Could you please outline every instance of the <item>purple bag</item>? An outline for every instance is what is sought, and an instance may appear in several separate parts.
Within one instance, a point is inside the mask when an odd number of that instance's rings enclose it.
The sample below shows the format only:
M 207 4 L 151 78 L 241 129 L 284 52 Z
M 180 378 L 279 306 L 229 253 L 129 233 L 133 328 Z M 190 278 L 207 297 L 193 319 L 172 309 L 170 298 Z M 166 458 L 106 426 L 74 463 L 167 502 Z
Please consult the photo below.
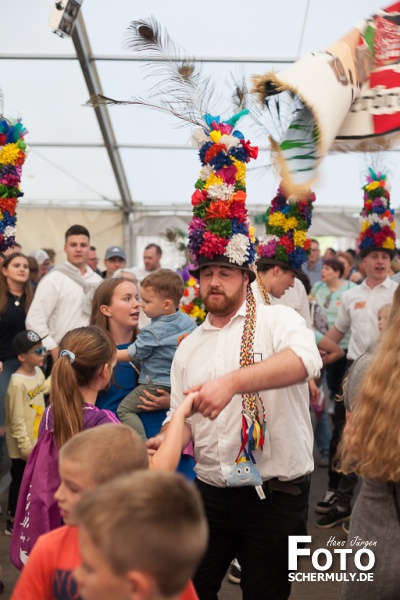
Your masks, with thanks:
M 53 431 L 48 428 L 49 409 L 47 410 L 45 428 L 42 432 L 27 461 L 19 494 L 10 547 L 10 560 L 15 567 L 21 570 L 25 564 L 34 545 L 40 535 L 58 527 L 62 524 L 61 516 L 54 495 L 60 484 L 58 469 L 58 447 Z

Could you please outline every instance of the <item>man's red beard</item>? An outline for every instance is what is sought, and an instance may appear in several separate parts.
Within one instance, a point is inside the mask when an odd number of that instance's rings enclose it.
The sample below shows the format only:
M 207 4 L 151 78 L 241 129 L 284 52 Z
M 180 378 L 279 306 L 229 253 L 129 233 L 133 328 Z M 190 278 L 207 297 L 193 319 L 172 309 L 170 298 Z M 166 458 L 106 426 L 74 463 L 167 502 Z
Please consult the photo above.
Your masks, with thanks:
M 243 291 L 240 287 L 232 296 L 227 296 L 225 292 L 216 288 L 211 288 L 205 296 L 201 295 L 206 310 L 213 315 L 220 317 L 226 316 L 237 310 L 242 303 Z M 218 292 L 219 296 L 217 297 L 212 296 L 212 292 Z

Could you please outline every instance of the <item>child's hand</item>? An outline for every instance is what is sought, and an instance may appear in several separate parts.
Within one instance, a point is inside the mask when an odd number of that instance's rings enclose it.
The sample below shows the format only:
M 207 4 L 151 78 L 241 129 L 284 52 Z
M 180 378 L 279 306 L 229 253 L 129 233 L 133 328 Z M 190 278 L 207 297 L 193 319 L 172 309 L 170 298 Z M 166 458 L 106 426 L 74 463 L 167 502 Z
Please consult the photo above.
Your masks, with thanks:
M 193 408 L 193 403 L 196 398 L 198 394 L 198 392 L 191 392 L 186 395 L 184 399 L 180 405 L 178 410 L 179 410 L 184 413 L 185 418 L 189 417 L 194 413 Z

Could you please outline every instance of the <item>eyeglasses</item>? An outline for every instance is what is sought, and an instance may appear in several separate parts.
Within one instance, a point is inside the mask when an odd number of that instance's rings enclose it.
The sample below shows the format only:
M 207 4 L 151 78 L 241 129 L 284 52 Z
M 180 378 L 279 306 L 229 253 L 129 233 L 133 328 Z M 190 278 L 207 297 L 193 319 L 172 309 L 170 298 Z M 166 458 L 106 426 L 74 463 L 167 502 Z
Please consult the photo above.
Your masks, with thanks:
M 47 349 L 45 347 L 41 347 L 39 348 L 38 348 L 28 351 L 29 354 L 36 354 L 37 356 L 41 356 L 42 354 L 46 354 Z

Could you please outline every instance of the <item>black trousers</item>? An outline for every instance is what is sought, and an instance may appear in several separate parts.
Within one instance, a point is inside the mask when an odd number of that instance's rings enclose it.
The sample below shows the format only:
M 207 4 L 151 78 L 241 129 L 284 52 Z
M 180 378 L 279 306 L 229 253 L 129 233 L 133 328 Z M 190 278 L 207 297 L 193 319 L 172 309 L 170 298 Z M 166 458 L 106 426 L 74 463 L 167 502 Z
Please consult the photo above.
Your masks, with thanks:
M 197 480 L 197 485 L 202 496 L 209 527 L 209 542 L 207 552 L 196 573 L 193 581 L 200 600 L 216 600 L 223 579 L 233 558 L 237 555 L 241 566 L 241 586 L 243 593 L 243 600 L 249 600 L 269 598 L 276 600 L 285 600 L 289 597 L 291 585 L 288 579 L 288 535 L 306 535 L 306 529 L 308 509 L 309 481 L 297 484 L 300 493 L 296 495 L 270 490 L 265 486 L 265 499 L 261 501 L 254 487 L 220 488 L 209 485 Z
M 8 507 L 7 512 L 10 516 L 14 517 L 15 515 L 19 493 L 26 464 L 26 462 L 22 459 L 11 459 L 11 470 L 10 468 L 11 482 L 9 488 Z

